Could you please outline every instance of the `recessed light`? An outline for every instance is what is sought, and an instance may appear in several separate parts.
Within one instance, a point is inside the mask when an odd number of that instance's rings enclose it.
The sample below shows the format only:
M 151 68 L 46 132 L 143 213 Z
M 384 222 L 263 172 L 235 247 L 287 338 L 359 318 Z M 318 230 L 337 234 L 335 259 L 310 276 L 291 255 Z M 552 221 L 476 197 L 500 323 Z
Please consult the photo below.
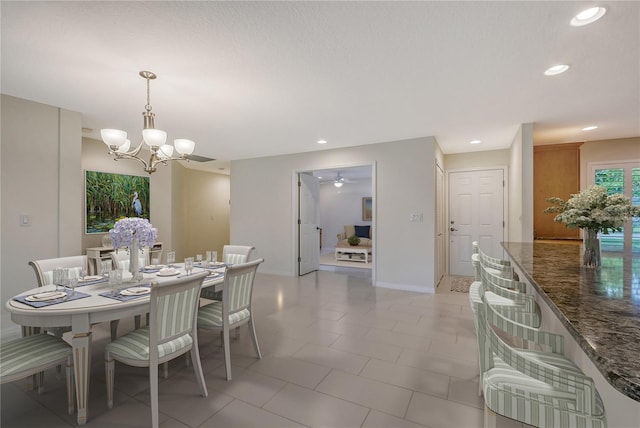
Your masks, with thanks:
M 569 23 L 573 26 L 582 26 L 587 25 L 594 22 L 602 17 L 606 13 L 606 9 L 603 7 L 592 7 L 581 12 L 574 17 Z
M 325 140 L 319 140 L 318 139 L 317 144 L 325 144 L 328 142 Z
M 468 143 L 470 144 L 480 144 L 481 142 L 481 140 L 473 140 Z
M 598 126 L 590 126 L 582 128 L 582 131 L 588 131 L 593 130 L 598 128 Z
M 569 69 L 569 65 L 561 64 L 560 65 L 556 65 L 551 67 L 544 72 L 545 75 L 550 76 L 561 74 Z

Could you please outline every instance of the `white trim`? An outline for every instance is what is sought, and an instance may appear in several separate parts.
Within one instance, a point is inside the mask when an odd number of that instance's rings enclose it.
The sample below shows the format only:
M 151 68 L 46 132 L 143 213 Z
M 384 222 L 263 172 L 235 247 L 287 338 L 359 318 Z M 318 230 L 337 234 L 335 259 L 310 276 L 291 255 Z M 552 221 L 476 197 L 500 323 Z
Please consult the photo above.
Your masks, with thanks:
M 376 287 L 391 289 L 406 291 L 422 293 L 435 294 L 435 288 L 427 286 L 419 286 L 410 284 L 406 284 L 385 282 L 379 281 L 374 283 Z
M 503 176 L 503 226 L 503 242 L 509 242 L 509 228 L 510 224 L 509 211 L 509 167 L 503 164 L 502 166 L 486 167 L 454 168 L 445 170 L 445 226 L 445 238 L 446 256 L 445 275 L 450 275 L 450 231 L 448 226 L 450 217 L 450 201 L 449 197 L 450 189 L 450 173 L 473 172 L 495 170 L 502 170 Z
M 292 253 L 290 259 L 293 263 L 292 270 L 294 276 L 299 276 L 299 266 L 297 259 L 299 252 L 299 229 L 297 224 L 299 199 L 298 194 L 298 174 L 310 172 L 323 169 L 336 169 L 367 166 L 371 166 L 372 208 L 372 220 L 371 224 L 373 228 L 372 236 L 373 246 L 376 242 L 377 228 L 377 183 L 376 176 L 377 178 L 376 160 L 341 164 L 337 165 L 333 164 L 325 166 L 319 165 L 314 167 L 298 168 L 292 170 L 291 177 L 291 188 L 292 202 L 291 206 L 292 218 Z M 372 279 L 372 284 L 375 284 L 376 273 L 377 269 L 376 264 L 376 260 L 374 257 L 371 263 Z

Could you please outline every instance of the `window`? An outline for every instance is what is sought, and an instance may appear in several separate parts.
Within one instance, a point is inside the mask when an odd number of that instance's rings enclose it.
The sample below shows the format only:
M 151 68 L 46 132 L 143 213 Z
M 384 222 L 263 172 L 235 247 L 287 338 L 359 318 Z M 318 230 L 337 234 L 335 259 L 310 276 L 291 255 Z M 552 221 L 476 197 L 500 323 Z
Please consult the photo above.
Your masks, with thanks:
M 640 206 L 640 165 L 637 161 L 635 162 L 597 163 L 591 164 L 591 173 L 590 177 L 593 181 L 589 184 L 596 184 L 607 188 L 608 194 L 620 193 L 629 197 L 632 201 L 633 205 Z M 621 251 L 628 249 L 634 252 L 640 252 L 640 218 L 635 217 L 626 224 L 621 232 L 613 232 L 607 235 L 600 235 L 602 251 Z

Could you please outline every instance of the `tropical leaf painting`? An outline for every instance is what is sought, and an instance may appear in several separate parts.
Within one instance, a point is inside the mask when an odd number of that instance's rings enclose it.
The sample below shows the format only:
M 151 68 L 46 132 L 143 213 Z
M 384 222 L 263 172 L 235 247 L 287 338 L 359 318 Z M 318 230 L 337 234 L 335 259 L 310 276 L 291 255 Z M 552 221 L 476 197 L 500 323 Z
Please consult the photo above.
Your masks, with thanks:
M 85 221 L 87 234 L 108 232 L 119 219 L 125 217 L 139 217 L 149 219 L 150 182 L 149 177 L 90 171 L 85 171 Z

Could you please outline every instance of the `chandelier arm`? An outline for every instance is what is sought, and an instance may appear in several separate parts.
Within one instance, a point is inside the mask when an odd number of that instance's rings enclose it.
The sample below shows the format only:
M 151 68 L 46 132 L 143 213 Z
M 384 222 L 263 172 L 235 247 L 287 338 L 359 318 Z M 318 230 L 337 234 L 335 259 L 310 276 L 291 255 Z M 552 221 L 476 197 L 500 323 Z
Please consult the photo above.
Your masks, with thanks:
M 128 153 L 122 153 L 112 152 L 110 153 L 116 156 L 115 160 L 124 159 L 131 159 L 136 160 L 143 164 L 144 168 L 145 166 L 145 172 L 148 168 L 149 170 L 149 165 L 145 160 L 141 158 Z
M 189 162 L 189 159 L 184 155 L 182 155 L 178 157 L 174 156 L 165 158 L 159 158 L 156 154 L 155 159 L 152 158 L 150 162 L 151 168 L 155 170 L 156 165 L 160 164 L 160 163 L 164 165 L 168 165 L 168 161 L 184 160 L 188 162 Z

